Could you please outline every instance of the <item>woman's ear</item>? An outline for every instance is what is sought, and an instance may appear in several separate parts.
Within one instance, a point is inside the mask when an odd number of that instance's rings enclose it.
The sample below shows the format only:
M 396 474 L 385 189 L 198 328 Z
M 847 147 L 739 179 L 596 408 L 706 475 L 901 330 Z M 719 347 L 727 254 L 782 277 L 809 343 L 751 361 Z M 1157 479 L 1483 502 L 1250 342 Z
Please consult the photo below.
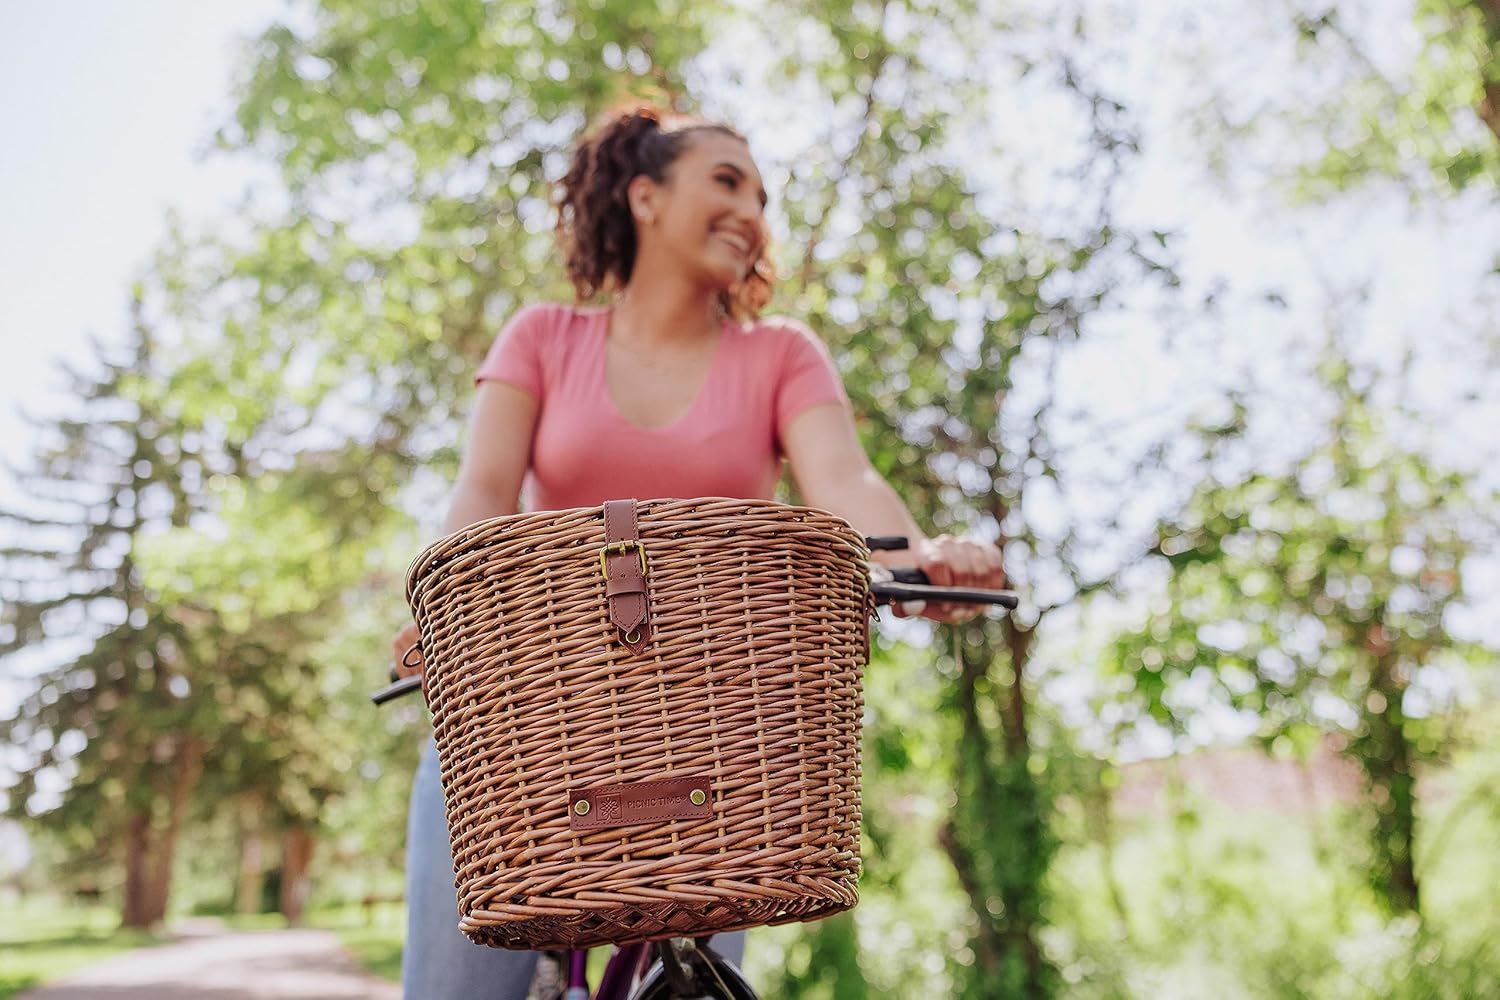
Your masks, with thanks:
M 647 176 L 643 174 L 633 178 L 627 185 L 627 197 L 631 213 L 638 225 L 647 226 L 654 224 L 659 198 L 659 186 Z

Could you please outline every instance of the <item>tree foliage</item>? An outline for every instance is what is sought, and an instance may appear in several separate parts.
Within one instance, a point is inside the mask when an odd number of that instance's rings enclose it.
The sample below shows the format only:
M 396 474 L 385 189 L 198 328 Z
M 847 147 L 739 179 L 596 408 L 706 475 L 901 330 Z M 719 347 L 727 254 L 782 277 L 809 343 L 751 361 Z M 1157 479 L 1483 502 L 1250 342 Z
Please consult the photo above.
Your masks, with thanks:
M 1373 177 L 1408 177 L 1414 169 L 1426 169 L 1441 191 L 1456 192 L 1483 182 L 1493 188 L 1500 180 L 1500 75 L 1495 54 L 1500 43 L 1500 6 L 1492 0 L 1418 0 L 1411 14 L 1421 45 L 1408 73 L 1397 77 L 1383 70 L 1371 50 L 1371 35 L 1348 13 L 1334 7 L 1297 19 L 1305 43 L 1352 59 L 1357 71 L 1343 98 L 1353 113 L 1340 115 L 1329 132 L 1328 150 L 1313 168 L 1312 175 L 1340 189 Z
M 1393 438 L 1388 415 L 1371 402 L 1365 374 L 1332 350 L 1321 373 L 1337 413 L 1325 437 L 1313 439 L 1284 470 L 1231 472 L 1222 457 L 1184 508 L 1161 524 L 1156 554 L 1165 572 L 1165 591 L 1139 632 L 1123 637 L 1115 652 L 1115 668 L 1129 673 L 1138 696 L 1158 721 L 1181 727 L 1213 697 L 1260 719 L 1259 735 L 1269 743 L 1311 750 L 1322 734 L 1333 734 L 1362 771 L 1367 787 L 1371 889 L 1392 912 L 1419 910 L 1416 858 L 1418 777 L 1445 745 L 1440 721 L 1452 706 L 1443 703 L 1437 678 L 1481 654 L 1477 644 L 1450 630 L 1451 611 L 1465 600 L 1464 578 L 1471 558 L 1493 546 L 1500 507 L 1470 474 L 1443 468 Z
M 12 539 L 4 551 L 5 610 L 0 655 L 14 663 L 25 649 L 41 667 L 13 715 L 0 721 L 0 736 L 24 750 L 18 770 L 5 782 L 12 814 L 38 814 L 84 857 L 125 862 L 125 925 L 151 925 L 164 915 L 174 847 L 214 726 L 191 691 L 214 663 L 202 632 L 185 610 L 159 601 L 146 585 L 138 564 L 139 547 L 152 532 L 187 522 L 204 508 L 202 456 L 170 415 L 141 403 L 134 390 L 158 371 L 152 335 L 138 313 L 131 350 L 124 359 L 106 360 L 99 375 L 76 374 L 81 411 L 58 424 L 35 469 L 19 477 L 32 502 L 2 515 Z M 66 644 L 81 644 L 82 652 L 58 651 Z
M 1223 171 L 1291 185 L 1304 199 L 1319 200 L 1393 181 L 1409 190 L 1414 199 L 1454 197 L 1473 190 L 1483 197 L 1500 183 L 1500 80 L 1495 53 L 1500 40 L 1500 8 L 1491 0 L 1285 0 L 1249 8 L 1226 4 L 1212 11 L 1212 31 L 1191 24 L 1180 36 L 1185 50 L 1208 62 L 1204 97 L 1195 98 L 1197 130 Z

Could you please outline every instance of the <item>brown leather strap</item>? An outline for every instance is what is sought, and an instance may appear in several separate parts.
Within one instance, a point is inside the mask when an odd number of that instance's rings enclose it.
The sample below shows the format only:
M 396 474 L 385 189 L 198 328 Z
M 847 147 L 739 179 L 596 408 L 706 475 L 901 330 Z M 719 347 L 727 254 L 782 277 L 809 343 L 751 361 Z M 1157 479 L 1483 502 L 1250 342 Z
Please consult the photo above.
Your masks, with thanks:
M 607 543 L 602 555 L 609 615 L 612 622 L 619 631 L 622 642 L 634 652 L 641 653 L 649 639 L 649 598 L 646 576 L 646 560 L 638 532 L 635 500 L 607 501 L 603 507 Z

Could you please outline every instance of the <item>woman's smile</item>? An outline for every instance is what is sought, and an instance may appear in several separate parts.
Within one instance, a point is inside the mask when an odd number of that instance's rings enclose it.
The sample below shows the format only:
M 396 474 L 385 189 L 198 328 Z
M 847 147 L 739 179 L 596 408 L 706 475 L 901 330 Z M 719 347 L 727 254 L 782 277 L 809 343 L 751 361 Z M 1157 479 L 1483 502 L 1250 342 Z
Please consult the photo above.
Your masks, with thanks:
M 740 232 L 720 228 L 713 231 L 713 235 L 721 243 L 729 247 L 741 260 L 748 260 L 753 254 L 755 247 L 755 241 L 751 238 Z

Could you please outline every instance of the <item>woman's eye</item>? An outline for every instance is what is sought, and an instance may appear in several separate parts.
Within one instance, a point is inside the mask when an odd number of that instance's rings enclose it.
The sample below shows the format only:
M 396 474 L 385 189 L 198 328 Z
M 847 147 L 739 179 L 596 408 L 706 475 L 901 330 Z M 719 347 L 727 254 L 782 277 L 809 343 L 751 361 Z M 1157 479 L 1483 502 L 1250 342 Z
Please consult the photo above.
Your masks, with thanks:
M 737 181 L 733 176 L 729 175 L 721 175 L 716 179 L 731 189 L 735 188 Z

